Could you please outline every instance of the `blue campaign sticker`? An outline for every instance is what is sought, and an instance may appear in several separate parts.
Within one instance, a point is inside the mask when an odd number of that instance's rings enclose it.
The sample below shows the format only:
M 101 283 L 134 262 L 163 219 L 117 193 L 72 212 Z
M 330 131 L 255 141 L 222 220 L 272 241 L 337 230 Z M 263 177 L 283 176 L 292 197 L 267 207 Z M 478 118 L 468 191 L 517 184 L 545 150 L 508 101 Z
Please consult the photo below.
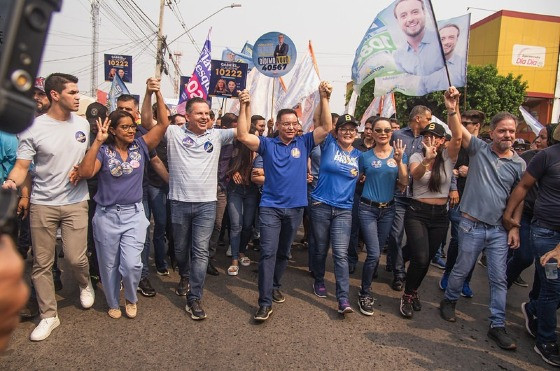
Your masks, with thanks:
M 184 146 L 187 147 L 192 147 L 194 144 L 194 140 L 188 136 L 186 136 L 182 141 Z
M 205 151 L 209 153 L 213 152 L 213 144 L 209 141 L 205 143 L 204 146 Z
M 75 134 L 75 137 L 78 142 L 83 143 L 86 141 L 86 137 L 85 133 L 81 131 L 77 131 Z
M 252 57 L 256 68 L 265 75 L 271 77 L 279 77 L 288 73 L 295 65 L 297 57 L 297 52 L 294 44 L 290 38 L 284 34 L 279 32 L 268 32 L 260 37 L 254 44 Z

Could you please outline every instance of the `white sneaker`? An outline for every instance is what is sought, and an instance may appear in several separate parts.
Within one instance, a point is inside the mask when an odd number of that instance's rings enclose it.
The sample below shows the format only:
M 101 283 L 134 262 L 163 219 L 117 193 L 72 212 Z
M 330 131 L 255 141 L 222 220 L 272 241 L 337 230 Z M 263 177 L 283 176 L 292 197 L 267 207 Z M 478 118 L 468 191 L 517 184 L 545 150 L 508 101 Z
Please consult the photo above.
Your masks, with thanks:
M 95 294 L 91 281 L 89 278 L 87 287 L 83 288 L 80 288 L 80 300 L 81 304 L 84 309 L 88 309 L 92 307 L 94 303 L 95 298 Z
M 228 257 L 232 257 L 231 246 L 232 245 L 230 245 L 227 250 L 226 252 L 226 256 Z
M 60 321 L 57 315 L 54 317 L 46 318 L 42 319 L 38 325 L 33 331 L 30 336 L 30 340 L 35 341 L 41 341 L 47 338 L 51 334 L 52 330 L 60 325 Z

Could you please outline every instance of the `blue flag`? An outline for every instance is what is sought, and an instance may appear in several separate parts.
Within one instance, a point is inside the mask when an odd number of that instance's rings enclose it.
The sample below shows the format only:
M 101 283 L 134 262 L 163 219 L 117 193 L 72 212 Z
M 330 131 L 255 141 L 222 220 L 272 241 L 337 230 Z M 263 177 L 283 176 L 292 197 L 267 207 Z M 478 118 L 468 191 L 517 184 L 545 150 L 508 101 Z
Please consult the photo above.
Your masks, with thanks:
M 114 112 L 117 108 L 117 98 L 124 94 L 130 94 L 130 93 L 125 84 L 122 80 L 118 74 L 114 76 L 108 95 L 109 112 Z

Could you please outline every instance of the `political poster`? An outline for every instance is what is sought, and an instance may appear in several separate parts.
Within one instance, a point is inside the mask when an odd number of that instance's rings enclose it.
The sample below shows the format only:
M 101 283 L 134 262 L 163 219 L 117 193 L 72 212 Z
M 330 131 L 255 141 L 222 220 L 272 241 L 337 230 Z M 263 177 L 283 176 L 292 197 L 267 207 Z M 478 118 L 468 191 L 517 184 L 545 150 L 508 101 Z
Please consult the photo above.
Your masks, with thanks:
M 211 74 L 209 95 L 217 97 L 237 98 L 239 92 L 245 89 L 246 85 L 248 65 L 245 63 L 241 63 L 218 60 L 211 60 Z
M 437 26 L 433 21 L 432 10 L 428 1 L 422 0 L 396 0 L 377 15 L 357 48 L 352 70 L 352 77 L 357 91 L 368 82 L 375 78 L 375 95 L 381 95 L 395 91 L 414 96 L 421 96 L 433 91 L 446 89 L 449 85 L 445 64 L 448 68 L 451 81 L 454 86 L 464 86 L 466 79 L 466 63 L 470 17 L 467 15 L 437 22 Z
M 253 52 L 252 56 L 253 62 L 260 72 L 269 77 L 279 77 L 288 73 L 295 65 L 297 57 L 297 52 L 294 44 L 290 38 L 283 33 L 275 32 L 270 32 L 261 36 L 255 43 L 253 47 Z
M 113 81 L 114 77 L 117 73 L 123 82 L 132 82 L 132 56 L 124 55 L 108 54 L 104 54 L 105 77 L 105 81 Z

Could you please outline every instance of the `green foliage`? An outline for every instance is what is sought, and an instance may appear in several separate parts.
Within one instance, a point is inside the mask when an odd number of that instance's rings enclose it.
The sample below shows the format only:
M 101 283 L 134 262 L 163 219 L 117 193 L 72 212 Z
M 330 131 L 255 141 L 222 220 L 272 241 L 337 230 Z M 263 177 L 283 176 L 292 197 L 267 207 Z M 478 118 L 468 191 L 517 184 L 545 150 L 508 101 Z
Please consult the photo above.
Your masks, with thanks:
M 518 116 L 518 108 L 524 100 L 527 86 L 527 82 L 522 80 L 521 74 L 515 77 L 510 73 L 506 76 L 499 75 L 496 67 L 492 65 L 478 66 L 469 65 L 467 69 L 467 91 L 465 100 L 465 88 L 458 88 L 462 95 L 461 100 L 461 110 L 477 109 L 483 111 L 489 119 L 499 112 L 506 111 Z M 408 120 L 408 114 L 414 105 L 424 105 L 431 109 L 433 114 L 441 119 L 445 119 L 445 107 L 443 99 L 443 92 L 434 92 L 421 97 L 406 96 L 400 93 L 395 93 L 395 99 L 397 114 L 397 118 L 401 124 L 406 124 Z M 362 88 L 361 93 L 357 101 L 355 115 L 359 120 L 373 99 L 374 81 L 371 81 Z

